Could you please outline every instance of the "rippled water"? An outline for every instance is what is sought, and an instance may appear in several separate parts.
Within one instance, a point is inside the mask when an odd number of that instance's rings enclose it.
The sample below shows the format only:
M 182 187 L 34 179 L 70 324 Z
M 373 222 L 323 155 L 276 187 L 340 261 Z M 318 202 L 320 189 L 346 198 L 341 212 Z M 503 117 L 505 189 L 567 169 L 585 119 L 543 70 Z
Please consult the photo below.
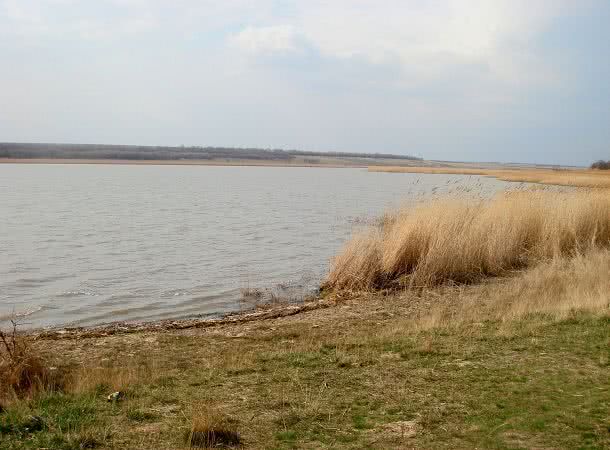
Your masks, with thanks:
M 70 325 L 90 325 L 119 320 L 148 320 L 222 314 L 242 308 L 240 290 L 246 287 L 304 292 L 315 287 L 328 268 L 329 261 L 349 236 L 353 227 L 391 207 L 427 195 L 461 189 L 490 194 L 509 185 L 495 179 L 466 176 L 375 173 L 360 169 L 179 166 L 78 165 L 23 165 L 1 164 L 0 169 L 0 316 L 27 314 L 27 326 Z

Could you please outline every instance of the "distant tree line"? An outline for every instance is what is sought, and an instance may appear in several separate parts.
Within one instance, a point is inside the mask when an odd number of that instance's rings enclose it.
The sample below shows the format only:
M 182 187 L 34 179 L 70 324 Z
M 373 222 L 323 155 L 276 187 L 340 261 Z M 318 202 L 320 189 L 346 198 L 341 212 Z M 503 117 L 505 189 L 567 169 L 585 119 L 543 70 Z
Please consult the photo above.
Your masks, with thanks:
M 400 155 L 381 153 L 366 153 L 344 152 L 316 152 L 310 151 L 290 150 L 286 153 L 297 156 L 316 156 L 339 157 L 364 158 L 387 159 L 419 160 L 422 160 L 423 158 L 407 155 Z
M 610 170 L 610 160 L 607 161 L 601 160 L 594 162 L 591 166 L 592 169 L 609 170 Z
M 69 159 L 111 159 L 134 160 L 196 160 L 229 159 L 289 160 L 293 157 L 285 152 L 269 151 L 260 149 L 248 148 L 237 149 L 233 148 L 211 147 L 185 147 L 114 145 L 80 144 L 37 144 L 15 143 L 0 143 L 0 157 L 9 158 L 46 158 Z
M 267 160 L 288 161 L 292 160 L 297 156 L 309 157 L 314 156 L 399 159 L 422 159 L 408 156 L 373 153 L 364 154 L 358 153 L 328 152 L 310 152 L 295 150 L 220 147 L 187 147 L 114 145 L 35 143 L 0 143 L 0 158 L 21 158 L 25 159 L 36 158 L 65 159 L 109 159 L 132 160 L 213 160 L 218 159 Z

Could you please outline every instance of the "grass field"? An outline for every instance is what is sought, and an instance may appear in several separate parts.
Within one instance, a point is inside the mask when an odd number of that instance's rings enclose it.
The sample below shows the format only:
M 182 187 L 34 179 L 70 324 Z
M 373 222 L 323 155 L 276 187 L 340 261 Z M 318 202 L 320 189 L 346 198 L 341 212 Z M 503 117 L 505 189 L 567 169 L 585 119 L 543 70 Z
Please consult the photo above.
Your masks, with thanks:
M 249 327 L 223 327 L 207 332 L 179 332 L 112 336 L 98 339 L 38 342 L 37 347 L 51 360 L 73 364 L 77 381 L 61 392 L 43 391 L 26 400 L 9 402 L 0 418 L 0 448 L 186 448 L 193 421 L 238 432 L 244 448 L 502 448 L 606 448 L 610 443 L 608 424 L 610 406 L 609 317 L 602 312 L 584 313 L 573 312 L 560 319 L 543 315 L 531 315 L 518 321 L 503 321 L 490 318 L 450 325 L 434 324 L 424 318 L 408 319 L 426 309 L 426 298 L 407 302 L 400 297 L 354 299 L 329 310 L 311 312 L 297 318 L 257 323 Z M 108 403 L 105 396 L 116 390 L 123 390 L 127 398 L 117 403 Z

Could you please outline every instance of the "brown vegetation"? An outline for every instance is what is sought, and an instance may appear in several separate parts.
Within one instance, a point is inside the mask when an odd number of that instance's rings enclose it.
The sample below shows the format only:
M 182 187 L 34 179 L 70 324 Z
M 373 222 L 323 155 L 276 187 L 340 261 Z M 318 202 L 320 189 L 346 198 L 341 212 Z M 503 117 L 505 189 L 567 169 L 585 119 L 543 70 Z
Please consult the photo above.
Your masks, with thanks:
M 130 365 L 117 366 L 119 367 L 87 366 L 72 370 L 71 375 L 67 380 L 65 388 L 68 392 L 79 394 L 89 392 L 104 386 L 106 393 L 121 391 L 125 391 L 129 386 L 144 378 L 151 377 L 151 371 L 148 366 L 140 365 L 138 366 Z
M 610 160 L 606 161 L 602 160 L 598 160 L 591 165 L 591 169 L 606 170 L 610 170 Z
M 587 187 L 596 188 L 610 188 L 610 172 L 595 170 L 561 170 L 539 169 L 497 169 L 449 167 L 418 167 L 396 166 L 371 166 L 367 169 L 372 172 L 413 173 L 442 174 L 469 175 L 476 175 L 494 177 L 504 181 L 536 183 L 553 185 Z
M 43 359 L 32 347 L 27 337 L 20 335 L 17 330 L 17 323 L 13 321 L 12 331 L 8 332 L 0 330 L 0 396 L 3 397 L 15 395 L 22 396 L 26 396 L 37 390 L 43 388 L 50 380 L 50 373 Z
M 415 321 L 416 327 L 425 329 L 460 325 L 466 323 L 477 323 L 483 320 L 496 320 L 507 322 L 518 320 L 537 314 L 541 314 L 555 320 L 564 320 L 577 311 L 594 315 L 607 314 L 610 310 L 610 249 L 598 249 L 569 258 L 558 258 L 550 260 L 506 278 L 493 279 L 474 285 L 445 287 L 423 293 L 423 297 L 434 299 L 433 304 Z
M 324 287 L 328 290 L 359 290 L 433 287 L 449 283 L 472 283 L 488 277 L 505 276 L 511 271 L 533 266 L 541 262 L 560 257 L 570 257 L 598 248 L 610 247 L 610 196 L 606 191 L 561 193 L 538 190 L 534 191 L 503 193 L 490 200 L 438 199 L 397 213 L 394 218 L 353 238 L 334 261 Z
M 232 448 L 240 445 L 240 435 L 231 424 L 228 418 L 216 410 L 206 406 L 201 406 L 193 411 L 191 429 L 188 435 L 188 445 L 192 448 Z

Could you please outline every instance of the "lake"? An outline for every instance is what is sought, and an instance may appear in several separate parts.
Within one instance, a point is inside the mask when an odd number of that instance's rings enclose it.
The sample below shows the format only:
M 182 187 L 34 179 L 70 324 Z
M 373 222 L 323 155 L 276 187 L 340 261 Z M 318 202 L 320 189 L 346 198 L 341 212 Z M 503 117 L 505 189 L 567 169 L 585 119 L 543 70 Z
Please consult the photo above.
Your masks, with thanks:
M 136 321 L 218 315 L 250 307 L 241 300 L 243 289 L 260 290 L 262 298 L 283 297 L 297 300 L 315 289 L 329 268 L 329 262 L 355 229 L 389 208 L 430 196 L 459 191 L 469 195 L 488 195 L 515 184 L 476 176 L 379 173 L 353 168 L 316 168 L 96 165 L 38 165 L 0 164 L 0 317 L 18 314 L 26 327 L 69 325 L 93 325 L 122 320 Z

